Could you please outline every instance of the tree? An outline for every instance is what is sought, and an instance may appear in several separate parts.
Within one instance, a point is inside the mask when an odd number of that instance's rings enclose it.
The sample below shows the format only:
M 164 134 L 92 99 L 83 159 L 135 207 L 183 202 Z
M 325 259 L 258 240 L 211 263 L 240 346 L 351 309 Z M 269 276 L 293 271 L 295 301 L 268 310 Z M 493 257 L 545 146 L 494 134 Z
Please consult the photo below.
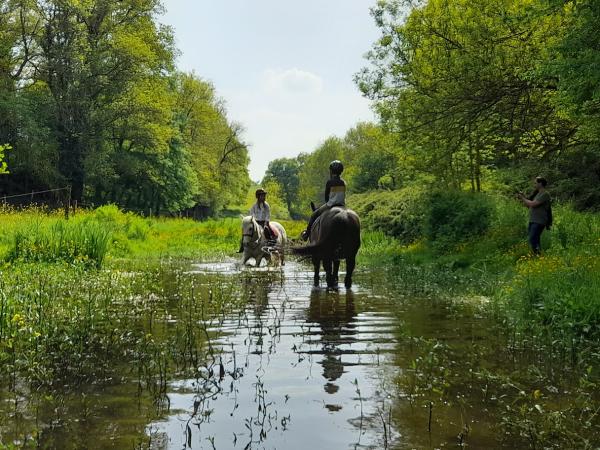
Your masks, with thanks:
M 297 203 L 300 184 L 300 171 L 303 158 L 299 158 L 281 158 L 273 160 L 269 164 L 262 183 L 276 182 L 280 186 L 283 198 L 287 206 L 288 211 L 292 212 L 294 206 Z
M 107 114 L 112 104 L 117 103 L 130 93 L 133 85 L 142 80 L 150 78 L 160 78 L 163 71 L 172 69 L 173 59 L 172 38 L 169 30 L 156 24 L 153 19 L 161 4 L 156 0 L 126 0 L 118 2 L 103 0 L 84 2 L 73 0 L 32 1 L 31 9 L 42 26 L 32 28 L 31 47 L 39 50 L 35 61 L 30 61 L 36 78 L 46 86 L 52 96 L 54 109 L 52 126 L 58 143 L 58 169 L 65 181 L 72 185 L 72 198 L 79 200 L 83 199 L 87 159 L 90 154 L 103 151 L 103 131 L 116 118 Z
M 390 180 L 390 188 L 399 187 L 406 174 L 402 174 L 399 168 L 399 157 L 400 149 L 396 147 L 392 136 L 386 133 L 377 125 L 370 123 L 360 123 L 347 132 L 343 140 L 344 150 L 343 161 L 346 167 L 344 176 L 349 185 L 349 192 L 364 192 L 368 190 L 377 189 L 380 185 L 380 179 L 387 176 Z
M 243 127 L 236 123 L 229 123 L 223 103 L 216 97 L 214 87 L 209 83 L 200 79 L 193 74 L 180 73 L 174 78 L 175 90 L 177 94 L 176 107 L 176 121 L 182 141 L 190 153 L 191 163 L 197 179 L 198 189 L 194 197 L 197 203 L 210 207 L 214 211 L 218 211 L 224 204 L 237 204 L 247 191 L 250 181 L 247 167 L 249 162 L 248 149 L 242 138 Z
M 3 192 L 72 186 L 72 199 L 97 204 L 112 202 L 133 210 L 173 213 L 199 203 L 214 212 L 243 197 L 250 182 L 247 169 L 249 159 L 241 125 L 228 120 L 225 105 L 216 95 L 213 86 L 194 75 L 176 72 L 174 65 L 175 50 L 171 30 L 155 21 L 162 8 L 159 0 L 8 0 L 0 4 L 0 142 L 9 142 L 13 148 L 7 159 L 12 173 L 0 182 Z
M 385 127 L 403 138 L 409 151 L 443 182 L 458 187 L 467 179 L 474 190 L 481 190 L 482 167 L 489 164 L 504 165 L 522 158 L 546 158 L 562 149 L 576 131 L 576 126 L 558 114 L 551 100 L 557 82 L 541 73 L 539 69 L 549 47 L 561 37 L 561 15 L 540 10 L 541 6 L 535 2 L 476 0 L 434 0 L 417 4 L 406 14 L 401 0 L 380 1 L 373 10 L 373 15 L 383 34 L 368 56 L 373 67 L 363 70 L 357 77 L 359 88 L 376 102 L 376 109 Z

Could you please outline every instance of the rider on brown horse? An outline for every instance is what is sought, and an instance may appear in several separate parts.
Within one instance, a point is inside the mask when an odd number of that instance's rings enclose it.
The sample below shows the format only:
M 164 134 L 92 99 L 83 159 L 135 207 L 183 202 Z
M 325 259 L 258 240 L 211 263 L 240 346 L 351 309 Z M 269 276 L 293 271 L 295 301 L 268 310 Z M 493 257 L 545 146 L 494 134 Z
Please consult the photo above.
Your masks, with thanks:
M 306 230 L 302 232 L 302 239 L 307 240 L 310 236 L 312 227 L 317 218 L 325 211 L 335 206 L 345 206 L 346 188 L 346 183 L 341 177 L 344 167 L 340 160 L 334 160 L 329 164 L 330 178 L 326 183 L 325 192 L 325 203 L 320 207 L 314 211 L 310 219 Z

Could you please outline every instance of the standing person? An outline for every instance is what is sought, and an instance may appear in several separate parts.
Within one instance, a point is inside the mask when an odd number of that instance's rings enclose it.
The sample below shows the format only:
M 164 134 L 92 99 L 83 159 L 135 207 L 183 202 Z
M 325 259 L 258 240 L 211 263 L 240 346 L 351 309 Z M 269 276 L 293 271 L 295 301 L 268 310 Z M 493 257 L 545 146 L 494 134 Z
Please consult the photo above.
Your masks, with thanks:
M 518 197 L 525 207 L 529 208 L 528 240 L 534 254 L 539 255 L 541 251 L 541 235 L 544 229 L 549 229 L 552 224 L 551 197 L 546 189 L 547 180 L 541 176 L 535 178 L 535 190 L 529 198 L 525 197 L 522 193 L 518 193 Z
M 325 203 L 320 207 L 314 211 L 310 219 L 306 230 L 302 232 L 302 236 L 303 240 L 308 240 L 313 225 L 317 218 L 326 210 L 335 206 L 345 206 L 346 186 L 346 182 L 341 177 L 344 167 L 340 160 L 335 160 L 330 163 L 329 167 L 330 177 L 325 186 Z
M 270 221 L 270 207 L 266 200 L 267 193 L 263 188 L 258 188 L 255 193 L 256 201 L 249 210 L 249 215 L 253 217 L 259 225 L 263 227 L 267 240 L 272 240 L 274 237 L 271 231 L 269 223 Z M 243 243 L 241 241 L 238 253 L 243 253 Z

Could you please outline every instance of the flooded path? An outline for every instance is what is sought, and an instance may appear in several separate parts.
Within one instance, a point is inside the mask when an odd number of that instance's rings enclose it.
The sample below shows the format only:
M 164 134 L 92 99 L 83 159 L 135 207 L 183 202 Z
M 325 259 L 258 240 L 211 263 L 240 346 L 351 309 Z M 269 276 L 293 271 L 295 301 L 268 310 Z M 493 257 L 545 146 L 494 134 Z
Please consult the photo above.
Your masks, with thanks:
M 310 445 L 316 448 L 381 447 L 382 421 L 376 417 L 378 410 L 387 413 L 392 400 L 384 385 L 384 372 L 393 362 L 397 321 L 388 310 L 385 299 L 372 297 L 359 286 L 353 291 L 330 292 L 310 287 L 310 275 L 305 268 L 292 264 L 287 266 L 282 279 L 271 282 L 264 282 L 271 274 L 257 272 L 247 274 L 244 281 L 251 292 L 252 301 L 244 311 L 224 321 L 219 330 L 211 330 L 216 336 L 212 344 L 219 348 L 219 361 L 211 375 L 205 369 L 200 380 L 185 380 L 172 384 L 169 396 L 174 414 L 149 426 L 160 447 L 166 443 L 168 448 L 183 448 L 190 443 L 192 448 L 260 448 L 305 449 Z M 198 410 L 194 417 L 189 416 L 196 403 Z M 220 372 L 221 361 L 225 372 L 221 380 Z
M 490 318 L 484 298 L 444 299 L 406 295 L 394 270 L 360 268 L 354 290 L 334 292 L 311 287 L 312 273 L 307 265 L 291 262 L 283 269 L 240 269 L 232 262 L 196 265 L 166 274 L 159 287 L 138 302 L 156 302 L 157 306 L 135 316 L 149 339 L 163 345 L 152 357 L 135 355 L 118 369 L 120 375 L 101 382 L 34 392 L 24 388 L 17 399 L 0 393 L 0 430 L 19 444 L 19 437 L 36 433 L 40 448 L 263 449 L 359 449 L 528 448 L 498 436 L 503 397 L 520 390 L 527 395 L 536 383 L 523 379 L 519 386 L 503 381 L 503 374 L 516 372 L 526 357 L 509 351 L 496 323 Z M 194 301 L 182 308 L 185 292 L 198 290 L 211 302 L 243 299 L 241 308 L 213 317 Z M 186 370 L 162 363 L 165 346 L 181 346 L 186 360 L 191 361 Z M 123 314 L 131 314 L 131 300 L 123 301 Z M 142 375 L 152 369 L 152 378 Z
M 261 269 L 244 271 L 241 278 L 250 300 L 246 309 L 228 318 L 211 331 L 214 336 L 212 343 L 220 357 L 210 369 L 202 368 L 198 378 L 181 380 L 170 385 L 169 396 L 171 412 L 167 417 L 153 422 L 148 428 L 155 448 L 266 448 L 270 449 L 425 448 L 459 444 L 461 432 L 477 423 L 477 429 L 471 439 L 489 448 L 495 444 L 484 417 L 467 417 L 460 407 L 443 407 L 441 412 L 424 410 L 415 399 L 423 396 L 415 382 L 412 393 L 401 392 L 398 383 L 404 371 L 416 371 L 411 366 L 420 351 L 420 342 L 415 341 L 411 348 L 403 348 L 408 325 L 426 333 L 455 341 L 461 346 L 483 336 L 473 334 L 476 327 L 488 330 L 470 307 L 466 308 L 467 319 L 461 312 L 427 300 L 407 302 L 377 274 L 362 274 L 353 290 L 334 292 L 311 287 L 312 274 L 306 266 L 291 263 L 279 274 Z M 215 272 L 238 279 L 234 266 L 223 265 L 197 265 L 194 270 L 200 274 Z M 433 379 L 426 383 L 431 391 Z

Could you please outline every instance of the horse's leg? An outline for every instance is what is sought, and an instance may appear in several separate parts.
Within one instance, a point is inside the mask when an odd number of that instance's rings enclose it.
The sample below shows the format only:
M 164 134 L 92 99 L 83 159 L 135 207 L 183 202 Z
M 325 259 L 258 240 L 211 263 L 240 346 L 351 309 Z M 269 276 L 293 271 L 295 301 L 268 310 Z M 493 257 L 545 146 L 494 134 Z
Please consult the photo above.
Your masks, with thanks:
M 318 287 L 320 283 L 320 277 L 319 273 L 320 269 L 320 261 L 317 257 L 313 256 L 312 260 L 314 269 L 314 277 L 313 286 Z
M 323 264 L 326 274 L 326 279 L 328 288 L 333 288 L 333 289 L 337 288 L 337 284 L 335 282 L 333 271 L 333 263 L 331 259 L 325 259 L 323 260 Z
M 283 236 L 284 231 L 280 229 L 279 231 L 280 235 L 279 235 L 277 243 L 277 248 L 279 261 L 281 266 L 285 266 L 285 255 L 284 248 L 285 240 Z
M 339 279 L 338 272 L 339 274 L 340 261 L 339 259 L 335 259 L 333 262 L 333 271 L 332 275 L 334 280 L 334 283 L 337 285 L 339 283 Z
M 350 257 L 346 258 L 346 273 L 345 280 L 344 284 L 347 289 L 350 289 L 352 285 L 352 275 L 355 268 L 356 263 L 355 259 L 355 255 Z

